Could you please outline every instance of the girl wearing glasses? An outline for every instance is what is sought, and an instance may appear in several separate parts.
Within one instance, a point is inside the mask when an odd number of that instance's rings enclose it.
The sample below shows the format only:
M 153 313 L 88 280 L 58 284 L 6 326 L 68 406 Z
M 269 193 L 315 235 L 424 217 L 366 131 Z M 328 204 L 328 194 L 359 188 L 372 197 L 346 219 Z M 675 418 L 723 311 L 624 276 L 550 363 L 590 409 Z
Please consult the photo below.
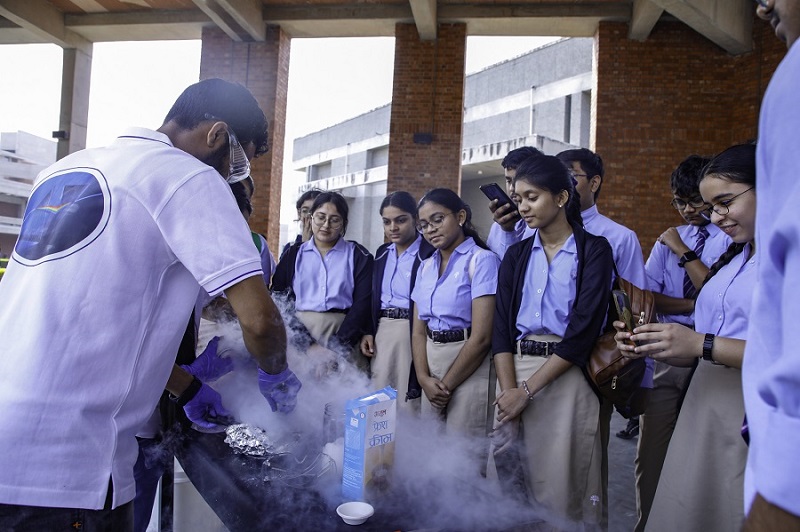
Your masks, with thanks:
M 519 210 L 528 227 L 535 230 L 533 235 L 508 249 L 500 267 L 492 346 L 498 381 L 496 428 L 492 435 L 498 475 L 505 486 L 521 491 L 528 502 L 555 524 L 562 522 L 582 523 L 589 530 L 600 528 L 604 503 L 601 471 L 602 455 L 600 424 L 600 401 L 582 372 L 603 324 L 609 300 L 613 260 L 612 250 L 606 239 L 586 232 L 583 228 L 579 198 L 569 169 L 556 157 L 536 154 L 519 164 L 513 186 L 519 200 Z M 506 478 L 504 472 L 521 469 L 523 480 Z M 513 480 L 524 485 L 511 486 Z
M 393 386 L 401 394 L 407 391 L 406 400 L 397 402 L 400 408 L 408 407 L 418 411 L 419 401 L 409 401 L 419 398 L 421 391 L 415 374 L 411 380 L 412 361 L 410 333 L 412 303 L 410 297 L 421 261 L 431 255 L 435 249 L 417 232 L 418 213 L 416 201 L 408 192 L 398 191 L 390 194 L 384 198 L 380 210 L 385 235 L 388 241 L 377 249 L 372 284 L 372 330 L 361 340 L 361 352 L 371 359 L 371 381 L 373 389 L 380 389 L 386 386 Z
M 421 410 L 422 416 L 442 418 L 448 431 L 485 438 L 490 366 L 489 353 L 499 259 L 486 246 L 471 223 L 471 210 L 453 190 L 439 188 L 430 191 L 419 201 L 419 220 L 417 228 L 435 249 L 434 253 L 422 263 L 411 297 L 415 305 L 412 338 L 412 351 L 416 374 L 423 391 Z
M 364 371 L 368 366 L 368 360 L 355 349 L 364 333 L 370 317 L 370 297 L 373 257 L 364 247 L 355 242 L 343 239 L 348 221 L 348 206 L 344 197 L 335 192 L 323 192 L 316 197 L 311 208 L 312 238 L 306 242 L 292 244 L 281 258 L 274 273 L 271 289 L 275 294 L 283 294 L 294 303 L 295 315 L 303 333 L 294 336 L 301 350 L 315 357 L 311 362 L 320 377 L 339 366 L 337 360 L 329 358 L 334 354 L 348 359 Z M 313 349 L 316 343 L 326 349 Z
M 628 356 L 648 356 L 674 365 L 697 366 L 687 391 L 667 452 L 646 530 L 738 530 L 743 520 L 743 482 L 747 448 L 740 432 L 744 413 L 741 379 L 741 369 L 753 288 L 756 280 L 755 229 L 755 145 L 748 144 L 731 147 L 714 157 L 706 167 L 699 186 L 703 199 L 712 206 L 707 216 L 734 242 L 711 268 L 696 301 L 694 330 L 677 323 L 650 324 L 635 328 L 633 334 L 623 332 L 623 323 L 615 321 L 617 345 Z M 640 345 L 634 347 L 624 342 L 629 339 Z

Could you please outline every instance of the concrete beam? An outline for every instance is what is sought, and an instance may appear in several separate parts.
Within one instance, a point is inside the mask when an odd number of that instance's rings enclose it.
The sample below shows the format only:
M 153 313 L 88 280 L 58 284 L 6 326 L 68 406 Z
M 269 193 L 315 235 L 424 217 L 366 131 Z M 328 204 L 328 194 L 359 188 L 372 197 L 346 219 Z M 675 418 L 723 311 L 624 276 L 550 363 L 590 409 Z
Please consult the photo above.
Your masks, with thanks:
M 736 55 L 748 52 L 752 50 L 753 3 L 749 0 L 651 0 L 666 11 L 731 54 Z
M 437 7 L 436 0 L 409 0 L 414 19 L 420 39 L 424 41 L 436 40 L 437 30 Z
M 251 36 L 239 24 L 223 6 L 215 0 L 193 0 L 194 3 L 221 29 L 233 40 L 237 42 L 243 42 L 252 40 Z
M 67 27 L 92 42 L 138 41 L 157 40 L 188 40 L 201 38 L 203 25 L 214 25 L 208 16 L 199 9 L 193 10 L 157 11 L 153 10 L 145 11 L 106 13 L 95 13 L 75 15 L 67 14 L 64 19 Z
M 90 43 L 64 26 L 64 15 L 50 3 L 44 0 L 0 0 L 0 15 L 15 24 L 32 33 L 44 42 L 54 43 L 65 48 L 80 48 L 90 46 Z
M 655 25 L 658 21 L 665 9 L 650 0 L 634 0 L 632 14 L 629 29 L 628 38 L 633 40 L 642 41 L 646 40 Z
M 263 42 L 266 40 L 266 25 L 262 15 L 261 3 L 260 0 L 218 0 L 218 2 L 237 23 L 243 29 L 247 32 L 254 41 Z

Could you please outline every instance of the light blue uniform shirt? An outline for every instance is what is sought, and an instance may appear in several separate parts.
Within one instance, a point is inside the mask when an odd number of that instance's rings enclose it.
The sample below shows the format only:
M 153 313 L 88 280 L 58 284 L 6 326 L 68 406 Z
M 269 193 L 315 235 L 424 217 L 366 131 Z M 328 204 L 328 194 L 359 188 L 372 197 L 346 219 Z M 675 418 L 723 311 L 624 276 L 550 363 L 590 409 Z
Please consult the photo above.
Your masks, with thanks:
M 445 330 L 469 328 L 472 324 L 472 300 L 482 296 L 496 294 L 499 260 L 493 252 L 480 248 L 470 236 L 453 251 L 442 277 L 438 275 L 441 259 L 441 253 L 438 249 L 427 259 L 423 261 L 418 272 L 417 279 L 411 298 L 415 303 L 421 320 L 425 321 L 431 330 Z M 475 255 L 473 272 L 470 277 L 470 265 Z
M 490 229 L 489 235 L 486 242 L 488 247 L 502 260 L 508 247 L 520 241 L 533 235 L 535 230 L 528 227 L 524 220 L 519 220 L 512 231 L 504 231 L 498 223 L 493 223 Z
M 525 275 L 523 291 L 516 326 L 520 333 L 519 340 L 530 334 L 553 334 L 563 337 L 569 322 L 569 314 L 576 296 L 578 260 L 574 235 L 570 235 L 549 265 L 537 231 L 535 235 L 531 254 Z
M 390 244 L 387 250 L 387 256 L 381 288 L 381 309 L 396 308 L 408 309 L 410 305 L 410 282 L 413 264 L 419 249 L 422 237 L 418 237 L 398 258 L 395 243 Z
M 709 333 L 719 336 L 745 340 L 747 335 L 753 292 L 756 280 L 756 255 L 749 259 L 750 246 L 748 246 L 706 283 L 698 295 L 695 308 L 695 331 L 702 333 Z
M 800 203 L 800 182 L 797 178 L 796 159 L 800 126 L 800 105 L 796 104 L 800 77 L 800 42 L 796 40 L 772 77 L 761 107 L 757 153 L 756 238 L 759 256 L 757 278 L 743 367 L 743 390 L 751 437 L 745 477 L 745 506 L 748 510 L 756 491 L 767 500 L 793 515 L 800 515 L 800 461 L 797 457 L 800 446 L 800 352 L 798 348 L 798 320 L 800 314 L 800 219 L 796 211 Z
M 349 309 L 353 302 L 354 280 L 354 268 L 353 257 L 355 244 L 341 237 L 323 259 L 313 238 L 301 245 L 296 261 L 293 287 L 296 297 L 296 309 L 300 311 L 309 311 L 324 312 L 331 309 Z
M 596 205 L 581 212 L 586 231 L 595 235 L 605 237 L 611 246 L 615 263 L 620 276 L 641 288 L 645 288 L 647 284 L 642 250 L 636 234 L 628 228 L 599 213 Z
M 683 285 L 685 273 L 685 269 L 678 266 L 679 258 L 664 244 L 656 242 L 646 263 L 645 268 L 648 280 L 646 289 L 671 297 L 680 298 L 684 297 Z M 715 225 L 709 224 L 705 226 L 708 233 L 700 259 L 709 268 L 725 251 L 731 242 L 730 238 Z M 694 249 L 698 239 L 699 227 L 691 225 L 683 225 L 676 228 L 680 237 L 690 249 Z M 658 322 L 667 323 L 673 322 L 693 327 L 694 323 L 693 314 L 673 315 L 658 314 Z

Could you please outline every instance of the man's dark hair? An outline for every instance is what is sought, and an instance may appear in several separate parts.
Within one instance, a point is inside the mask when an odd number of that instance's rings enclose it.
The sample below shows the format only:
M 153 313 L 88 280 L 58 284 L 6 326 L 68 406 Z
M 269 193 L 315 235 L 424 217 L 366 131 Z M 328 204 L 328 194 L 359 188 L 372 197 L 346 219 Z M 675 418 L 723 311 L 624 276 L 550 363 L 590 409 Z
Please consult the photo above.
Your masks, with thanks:
M 601 157 L 587 148 L 580 148 L 562 151 L 555 156 L 564 163 L 569 168 L 573 162 L 578 162 L 586 174 L 585 179 L 589 180 L 596 175 L 600 176 L 601 180 L 600 185 L 594 195 L 595 202 L 599 196 L 602 185 L 602 181 L 604 178 L 604 165 Z
M 309 200 L 313 200 L 317 198 L 323 191 L 317 188 L 311 188 L 303 193 L 298 199 L 296 203 L 296 210 L 300 211 L 303 203 Z
M 501 165 L 504 169 L 515 170 L 524 160 L 533 155 L 540 155 L 543 153 L 535 147 L 525 146 L 510 151 L 504 158 L 501 163 Z
M 710 158 L 697 155 L 690 155 L 677 166 L 671 175 L 670 182 L 670 186 L 672 191 L 675 195 L 683 198 L 690 199 L 699 195 L 699 182 L 702 177 L 705 166 L 710 162 Z
M 252 205 L 249 197 L 249 193 L 243 180 L 234 183 L 230 184 L 230 187 L 240 211 L 248 216 L 252 215 Z
M 182 129 L 191 130 L 198 126 L 202 121 L 217 120 L 225 122 L 231 128 L 242 145 L 254 144 L 256 157 L 268 151 L 268 126 L 266 118 L 258 103 L 248 89 L 242 85 L 215 78 L 200 81 L 186 88 L 175 102 L 165 118 L 164 123 L 175 121 Z

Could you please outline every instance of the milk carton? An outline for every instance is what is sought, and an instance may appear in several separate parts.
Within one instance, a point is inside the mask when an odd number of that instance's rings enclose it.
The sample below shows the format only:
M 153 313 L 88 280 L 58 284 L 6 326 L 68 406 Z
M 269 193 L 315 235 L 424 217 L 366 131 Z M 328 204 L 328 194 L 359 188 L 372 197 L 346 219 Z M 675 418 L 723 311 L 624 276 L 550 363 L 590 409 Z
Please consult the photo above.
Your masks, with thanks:
M 396 404 L 397 392 L 392 387 L 387 387 L 368 395 L 348 401 L 345 407 L 346 413 L 344 457 L 342 484 L 342 492 L 345 499 L 353 501 L 366 501 L 387 489 L 394 458 L 396 417 Z

